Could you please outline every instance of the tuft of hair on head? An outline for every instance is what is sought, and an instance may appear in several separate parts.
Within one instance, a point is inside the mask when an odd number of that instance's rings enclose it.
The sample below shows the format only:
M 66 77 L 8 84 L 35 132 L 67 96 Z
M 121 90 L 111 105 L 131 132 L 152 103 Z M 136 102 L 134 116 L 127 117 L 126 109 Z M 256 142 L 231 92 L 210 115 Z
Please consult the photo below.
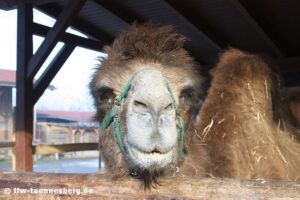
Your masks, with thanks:
M 144 191 L 149 190 L 152 188 L 156 188 L 157 186 L 161 186 L 161 183 L 160 185 L 159 181 L 160 176 L 163 176 L 163 172 L 164 171 L 155 169 L 149 170 L 151 169 L 134 168 L 136 169 L 132 169 L 130 173 L 131 176 L 141 181 L 144 187 Z
M 111 46 L 105 48 L 105 51 L 111 56 L 116 55 L 123 60 L 138 59 L 149 59 L 157 61 L 162 61 L 166 57 L 175 57 L 180 54 L 186 39 L 183 35 L 174 32 L 174 27 L 170 25 L 166 26 L 159 26 L 149 22 L 141 24 L 135 23 L 131 25 L 128 31 L 123 33 L 117 38 L 116 38 Z

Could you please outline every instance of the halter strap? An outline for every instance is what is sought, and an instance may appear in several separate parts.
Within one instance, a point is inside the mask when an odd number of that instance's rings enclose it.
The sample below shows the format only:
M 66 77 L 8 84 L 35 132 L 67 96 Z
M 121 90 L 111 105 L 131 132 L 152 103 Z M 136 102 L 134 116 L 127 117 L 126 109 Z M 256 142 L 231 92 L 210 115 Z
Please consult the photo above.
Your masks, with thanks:
M 112 108 L 108 111 L 106 113 L 100 125 L 100 132 L 104 132 L 110 125 L 113 121 L 114 127 L 114 136 L 118 145 L 120 150 L 125 158 L 127 157 L 127 152 L 126 152 L 120 125 L 120 118 L 118 110 L 119 109 L 121 108 L 123 100 L 125 99 L 131 87 L 133 79 L 136 75 L 138 73 L 142 71 L 149 70 L 154 70 L 152 69 L 143 69 L 135 74 L 128 82 L 124 87 L 117 98 L 116 97 L 115 102 Z M 179 114 L 176 104 L 175 96 L 174 95 L 172 90 L 167 81 L 168 80 L 165 80 L 165 84 L 173 103 L 173 108 L 175 109 L 176 115 L 176 122 L 179 144 L 179 158 L 181 158 L 187 154 L 187 153 L 183 146 L 184 134 L 184 123 L 182 118 Z

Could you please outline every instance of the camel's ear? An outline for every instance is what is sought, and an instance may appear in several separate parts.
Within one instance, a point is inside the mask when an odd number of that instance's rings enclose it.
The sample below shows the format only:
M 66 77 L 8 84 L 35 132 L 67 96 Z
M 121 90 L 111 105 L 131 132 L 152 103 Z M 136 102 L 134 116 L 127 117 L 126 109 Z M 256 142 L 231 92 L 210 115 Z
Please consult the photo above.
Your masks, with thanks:
M 97 114 L 96 118 L 99 120 L 102 120 L 107 111 L 113 106 L 114 102 L 114 100 L 116 96 L 114 92 L 113 88 L 106 86 L 102 86 L 95 91 L 93 92 L 94 100 L 95 105 L 97 109 Z

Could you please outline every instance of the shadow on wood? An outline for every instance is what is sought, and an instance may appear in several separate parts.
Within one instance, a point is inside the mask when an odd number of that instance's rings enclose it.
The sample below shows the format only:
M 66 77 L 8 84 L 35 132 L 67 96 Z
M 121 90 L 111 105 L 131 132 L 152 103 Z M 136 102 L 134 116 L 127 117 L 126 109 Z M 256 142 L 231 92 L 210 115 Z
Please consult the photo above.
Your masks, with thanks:
M 0 199 L 92 199 L 134 199 L 132 200 L 149 199 L 164 200 L 171 199 L 175 200 L 184 199 L 295 199 L 300 198 L 300 182 L 276 181 L 254 180 L 242 180 L 205 178 L 189 177 L 173 177 L 161 179 L 161 186 L 151 189 L 151 191 L 145 191 L 139 182 L 133 179 L 126 179 L 112 180 L 111 176 L 100 174 L 60 174 L 38 173 L 0 173 Z

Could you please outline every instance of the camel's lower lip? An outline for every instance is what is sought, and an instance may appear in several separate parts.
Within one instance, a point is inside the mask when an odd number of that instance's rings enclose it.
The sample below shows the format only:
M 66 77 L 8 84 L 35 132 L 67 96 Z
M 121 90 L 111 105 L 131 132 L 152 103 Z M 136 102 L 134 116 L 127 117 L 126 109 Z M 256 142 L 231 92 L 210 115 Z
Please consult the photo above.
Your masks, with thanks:
M 137 162 L 145 167 L 153 165 L 162 165 L 170 163 L 172 161 L 173 151 L 173 150 L 164 153 L 156 152 L 158 151 L 148 152 L 143 152 L 133 147 L 129 147 L 128 149 L 129 153 L 134 159 Z

